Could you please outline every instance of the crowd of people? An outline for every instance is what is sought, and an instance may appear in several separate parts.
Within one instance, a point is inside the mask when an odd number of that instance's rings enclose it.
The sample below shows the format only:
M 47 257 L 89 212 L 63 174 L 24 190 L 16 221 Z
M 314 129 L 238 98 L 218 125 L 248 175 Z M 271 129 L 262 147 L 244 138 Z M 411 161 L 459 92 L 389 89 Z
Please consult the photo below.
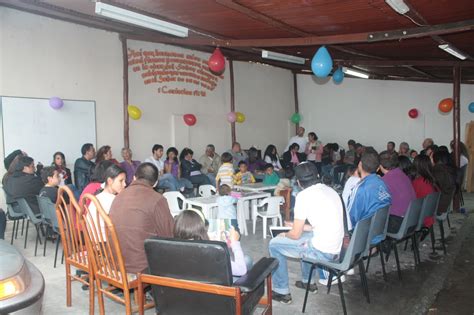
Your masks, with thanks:
M 55 204 L 59 186 L 69 185 L 78 200 L 87 192 L 95 195 L 115 226 L 128 273 L 142 272 L 148 267 L 143 247 L 144 240 L 153 236 L 170 237 L 185 239 L 207 239 L 205 218 L 199 210 L 184 211 L 173 220 L 167 201 L 158 191 L 179 191 L 191 197 L 197 186 L 211 184 L 218 189 L 219 218 L 231 219 L 233 226 L 230 245 L 235 257 L 232 267 L 234 276 L 243 276 L 251 264 L 240 246 L 234 199 L 231 195 L 233 186 L 260 181 L 269 186 L 277 186 L 284 179 L 289 181 L 294 189 L 293 222 L 286 222 L 292 229 L 272 239 L 269 245 L 270 256 L 277 258 L 280 263 L 273 275 L 273 299 L 286 304 L 292 302 L 287 267 L 287 258 L 311 257 L 333 261 L 339 259 L 344 233 L 343 216 L 347 217 L 348 228 L 352 229 L 361 220 L 369 217 L 384 206 L 390 206 L 389 231 L 394 233 L 398 230 L 411 201 L 437 191 L 442 192 L 437 213 L 446 212 L 453 194 L 460 186 L 461 173 L 470 158 L 466 147 L 462 144 L 460 166 L 456 168 L 452 154 L 446 146 L 436 146 L 431 139 L 426 139 L 419 154 L 402 141 L 397 152 L 395 143 L 388 141 L 386 150 L 379 153 L 373 148 L 349 139 L 346 152 L 336 143 L 322 144 L 315 132 L 310 132 L 305 138 L 305 129 L 300 127 L 295 136 L 291 138 L 284 153 L 280 156 L 275 145 L 268 145 L 262 157 L 255 147 L 244 152 L 238 142 L 233 143 L 230 150 L 219 155 L 211 143 L 197 161 L 191 148 L 183 148 L 180 153 L 174 146 L 166 149 L 158 143 L 152 146 L 151 155 L 143 163 L 133 159 L 133 152 L 128 148 L 121 149 L 122 163 L 113 158 L 111 146 L 105 145 L 97 151 L 91 143 L 83 144 L 80 157 L 75 161 L 73 172 L 67 167 L 64 153 L 55 152 L 51 166 L 35 165 L 33 158 L 20 150 L 10 153 L 4 161 L 7 172 L 2 180 L 8 204 L 24 197 L 34 213 L 40 213 L 36 195 L 46 196 Z M 294 284 L 298 288 L 305 289 L 309 284 L 311 292 L 318 290 L 314 283 L 308 284 L 309 266 L 302 264 L 302 278 Z M 318 269 L 319 282 L 326 284 L 328 273 L 322 269 Z M 426 219 L 425 225 L 428 229 L 434 223 Z M 90 204 L 89 211 L 97 210 Z

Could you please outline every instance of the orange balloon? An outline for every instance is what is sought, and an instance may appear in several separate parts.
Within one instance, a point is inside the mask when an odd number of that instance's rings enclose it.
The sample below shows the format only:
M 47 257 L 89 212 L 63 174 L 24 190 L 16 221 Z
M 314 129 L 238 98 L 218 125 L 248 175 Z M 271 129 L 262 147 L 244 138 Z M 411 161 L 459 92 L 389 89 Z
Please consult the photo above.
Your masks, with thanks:
M 438 107 L 441 112 L 446 113 L 450 112 L 452 110 L 453 106 L 453 101 L 451 98 L 448 98 L 441 100 Z

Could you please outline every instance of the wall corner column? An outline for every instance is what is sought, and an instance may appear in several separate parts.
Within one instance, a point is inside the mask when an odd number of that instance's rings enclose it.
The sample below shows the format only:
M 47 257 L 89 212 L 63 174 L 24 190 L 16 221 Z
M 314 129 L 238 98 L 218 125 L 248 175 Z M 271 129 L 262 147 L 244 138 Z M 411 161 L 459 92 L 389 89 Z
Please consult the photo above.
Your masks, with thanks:
M 127 39 L 124 35 L 120 35 L 120 40 L 122 44 L 123 66 L 123 126 L 124 148 L 130 148 L 129 133 L 129 115 L 128 113 L 129 95 L 128 68 L 128 54 Z

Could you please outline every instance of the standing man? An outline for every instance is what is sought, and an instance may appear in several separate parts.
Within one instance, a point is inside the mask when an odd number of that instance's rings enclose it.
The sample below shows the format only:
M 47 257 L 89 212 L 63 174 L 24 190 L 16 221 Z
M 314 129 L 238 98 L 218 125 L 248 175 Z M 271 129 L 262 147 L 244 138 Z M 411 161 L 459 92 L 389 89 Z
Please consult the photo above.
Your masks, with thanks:
M 279 262 L 278 267 L 274 272 L 272 277 L 273 283 L 273 299 L 284 304 L 290 304 L 292 300 L 289 287 L 289 280 L 287 266 L 287 258 L 294 258 L 298 259 L 307 257 L 335 261 L 339 258 L 344 234 L 343 215 L 343 208 L 341 200 L 336 191 L 326 185 L 319 183 L 317 168 L 313 163 L 303 162 L 294 168 L 297 183 L 302 190 L 296 197 L 294 212 L 294 221 L 289 232 L 280 234 L 270 241 L 269 248 L 270 256 L 276 258 Z M 295 287 L 306 290 L 308 284 L 310 265 L 301 261 L 302 277 L 301 281 L 296 281 Z M 328 272 L 318 267 L 319 282 L 327 285 Z M 309 284 L 311 292 L 317 292 L 317 285 Z M 304 225 L 307 219 L 310 225 Z
M 301 127 L 299 127 L 296 135 L 290 138 L 287 146 L 285 150 L 286 151 L 288 151 L 289 147 L 294 143 L 296 143 L 299 145 L 299 149 L 298 152 L 300 153 L 304 153 L 306 148 L 307 142 L 308 141 L 306 137 L 304 137 L 305 132 L 305 128 Z
M 82 146 L 81 151 L 82 157 L 77 159 L 74 166 L 74 173 L 75 185 L 79 192 L 82 192 L 87 185 L 90 181 L 90 177 L 95 166 L 95 163 L 91 160 L 95 158 L 96 151 L 92 143 L 87 143 Z
M 216 187 L 216 176 L 218 171 L 221 164 L 221 159 L 219 155 L 215 151 L 215 147 L 213 144 L 209 144 L 206 148 L 205 154 L 200 157 L 199 162 L 202 166 L 200 171 L 204 174 L 207 175 L 212 185 Z

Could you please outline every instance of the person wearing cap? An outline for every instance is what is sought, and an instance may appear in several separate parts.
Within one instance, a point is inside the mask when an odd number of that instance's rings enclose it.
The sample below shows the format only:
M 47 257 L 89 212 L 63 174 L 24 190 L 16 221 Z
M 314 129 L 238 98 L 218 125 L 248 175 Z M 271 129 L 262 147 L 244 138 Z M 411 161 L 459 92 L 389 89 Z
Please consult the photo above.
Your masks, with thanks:
M 294 219 L 291 230 L 286 233 L 282 233 L 270 241 L 269 248 L 270 256 L 276 258 L 279 264 L 272 276 L 273 286 L 272 299 L 289 305 L 292 301 L 290 291 L 287 264 L 287 258 L 301 258 L 306 257 L 336 261 L 339 257 L 344 234 L 343 219 L 343 206 L 340 198 L 336 191 L 330 187 L 320 183 L 317 167 L 311 162 L 303 162 L 294 168 L 297 183 L 303 190 L 297 195 L 294 210 Z M 296 281 L 295 287 L 306 290 L 308 284 L 310 265 L 305 263 L 301 263 L 302 273 L 301 281 Z M 318 271 L 320 283 L 327 284 L 328 272 L 318 268 L 314 272 Z M 317 284 L 311 283 L 309 290 L 313 293 L 317 292 Z M 304 225 L 307 219 L 310 225 Z M 312 281 L 317 277 L 312 276 Z

